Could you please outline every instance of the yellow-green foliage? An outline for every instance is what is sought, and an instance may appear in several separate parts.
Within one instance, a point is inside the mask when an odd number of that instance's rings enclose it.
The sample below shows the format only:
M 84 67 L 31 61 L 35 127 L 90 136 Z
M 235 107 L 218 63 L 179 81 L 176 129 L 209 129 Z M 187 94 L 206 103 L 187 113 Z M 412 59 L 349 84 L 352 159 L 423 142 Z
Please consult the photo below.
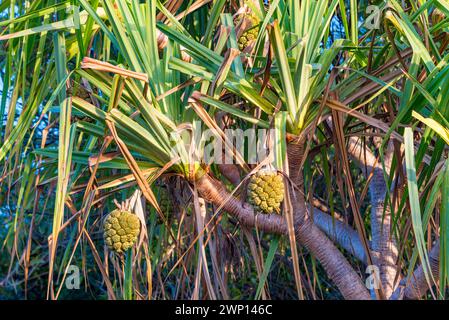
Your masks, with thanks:
M 238 42 L 239 49 L 242 51 L 252 42 L 257 39 L 259 33 L 260 27 L 260 22 L 256 15 L 252 14 L 248 14 L 244 16 L 249 19 L 251 22 L 251 27 L 245 30 L 245 32 L 239 37 Z
M 275 211 L 278 213 L 280 212 L 280 206 L 283 200 L 284 194 L 284 185 L 282 176 L 275 172 L 267 171 L 260 171 L 253 175 L 248 186 L 248 191 L 249 201 L 256 210 L 269 214 Z
M 117 253 L 121 253 L 129 249 L 137 242 L 137 238 L 140 232 L 140 222 L 139 218 L 135 215 L 129 212 L 123 211 L 116 209 L 107 216 L 105 220 L 104 227 L 104 236 L 105 242 L 109 248 Z

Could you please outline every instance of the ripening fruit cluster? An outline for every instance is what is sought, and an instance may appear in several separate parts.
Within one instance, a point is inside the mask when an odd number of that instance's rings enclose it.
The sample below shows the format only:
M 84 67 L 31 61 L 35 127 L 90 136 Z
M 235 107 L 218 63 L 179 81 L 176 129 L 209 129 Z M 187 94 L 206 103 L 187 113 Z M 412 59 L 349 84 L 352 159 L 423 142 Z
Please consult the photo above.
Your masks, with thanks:
M 256 15 L 252 14 L 245 15 L 246 19 L 247 17 L 251 22 L 251 26 L 249 29 L 245 30 L 243 34 L 239 37 L 238 42 L 239 49 L 242 51 L 252 42 L 256 40 L 258 36 L 260 28 L 260 22 Z
M 274 212 L 280 213 L 280 206 L 283 200 L 284 194 L 284 185 L 282 175 L 277 174 L 276 172 L 268 171 L 259 171 L 251 177 L 248 187 L 248 191 L 249 201 L 253 206 L 257 210 L 267 214 Z
M 137 242 L 137 238 L 140 232 L 140 220 L 135 214 L 117 209 L 113 211 L 106 217 L 104 225 L 104 237 L 106 245 L 112 250 L 117 253 L 121 253 L 126 251 L 132 247 Z

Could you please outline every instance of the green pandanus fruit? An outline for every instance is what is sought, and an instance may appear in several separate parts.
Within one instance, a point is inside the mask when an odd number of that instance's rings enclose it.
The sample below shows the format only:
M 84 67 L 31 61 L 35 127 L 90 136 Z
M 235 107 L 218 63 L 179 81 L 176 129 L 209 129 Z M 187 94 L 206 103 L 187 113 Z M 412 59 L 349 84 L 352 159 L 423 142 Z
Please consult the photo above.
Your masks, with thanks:
M 248 191 L 249 201 L 257 211 L 268 214 L 275 212 L 280 214 L 280 206 L 284 197 L 284 188 L 283 177 L 275 171 L 259 171 L 251 177 L 248 187 Z
M 119 209 L 116 209 L 107 216 L 104 223 L 104 237 L 106 245 L 113 251 L 117 253 L 122 253 L 130 249 L 137 241 L 138 236 L 140 232 L 140 220 L 136 215 L 130 212 Z
M 247 46 L 256 40 L 258 36 L 260 29 L 260 21 L 256 15 L 252 13 L 248 13 L 250 14 L 245 14 L 244 17 L 248 19 L 251 23 L 251 24 L 238 39 L 238 45 L 240 50 L 242 51 L 247 48 Z M 240 22 L 242 18 L 240 18 L 237 22 L 237 24 L 240 23 Z

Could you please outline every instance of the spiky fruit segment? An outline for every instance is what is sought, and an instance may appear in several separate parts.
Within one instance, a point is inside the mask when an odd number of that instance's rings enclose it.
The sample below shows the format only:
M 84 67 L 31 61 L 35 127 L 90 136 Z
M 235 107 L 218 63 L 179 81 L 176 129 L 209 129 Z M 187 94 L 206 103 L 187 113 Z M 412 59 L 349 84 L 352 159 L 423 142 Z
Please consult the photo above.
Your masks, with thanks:
M 275 212 L 280 213 L 280 206 L 284 197 L 284 185 L 282 175 L 272 171 L 259 171 L 251 177 L 248 187 L 248 191 L 249 201 L 257 211 L 268 214 Z
M 116 209 L 107 216 L 104 223 L 104 237 L 106 245 L 113 251 L 117 253 L 122 253 L 128 250 L 137 242 L 137 238 L 140 232 L 140 220 L 136 215 L 129 212 Z
M 252 14 L 248 14 L 244 16 L 250 19 L 251 23 L 252 26 L 249 28 L 239 37 L 238 42 L 239 49 L 242 51 L 252 42 L 256 40 L 258 36 L 260 28 L 259 23 L 260 25 L 260 22 L 256 15 Z

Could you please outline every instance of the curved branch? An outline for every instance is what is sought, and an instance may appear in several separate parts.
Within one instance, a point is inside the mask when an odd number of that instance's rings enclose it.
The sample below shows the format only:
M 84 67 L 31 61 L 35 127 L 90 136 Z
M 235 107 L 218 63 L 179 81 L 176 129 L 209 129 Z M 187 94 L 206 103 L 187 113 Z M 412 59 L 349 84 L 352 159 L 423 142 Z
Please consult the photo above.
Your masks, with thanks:
M 330 215 L 325 213 L 318 209 L 309 205 L 309 209 L 312 214 L 313 222 L 334 242 L 341 246 L 345 250 L 356 258 L 362 262 L 366 264 L 367 259 L 365 251 L 362 243 L 356 230 L 352 228 L 345 223 L 335 218 Z
M 343 295 L 347 299 L 370 299 L 370 296 L 360 277 L 355 271 L 343 255 L 331 241 L 313 222 L 306 205 L 304 193 L 304 185 L 302 169 L 302 165 L 304 158 L 304 141 L 290 142 L 287 146 L 287 151 L 289 170 L 289 177 L 299 191 L 290 188 L 293 209 L 294 213 L 296 237 L 300 243 L 306 246 L 310 252 L 316 256 L 326 271 L 328 275 L 335 283 Z
M 406 283 L 404 291 L 404 299 L 419 299 L 426 294 L 429 289 L 428 283 L 427 283 L 422 266 L 419 266 L 413 273 L 410 277 L 408 283 Z M 439 239 L 429 253 L 429 260 L 432 274 L 436 282 L 439 278 L 439 262 L 440 248 L 440 244 Z
M 315 205 L 307 204 L 314 222 L 320 230 L 324 232 L 332 241 L 340 246 L 357 259 L 366 264 L 366 254 L 358 234 L 353 228 L 324 212 Z M 227 165 L 218 165 L 220 172 L 236 187 L 240 182 L 240 175 L 237 166 L 233 164 L 229 164 Z
M 218 206 L 222 206 L 224 210 L 232 215 L 243 225 L 250 228 L 255 227 L 260 230 L 268 233 L 281 234 L 287 234 L 287 227 L 284 219 L 282 216 L 273 214 L 268 215 L 264 214 L 258 214 L 256 215 L 251 205 L 243 202 L 228 193 L 228 191 L 222 183 L 206 174 L 194 181 L 194 183 L 200 194 L 204 199 Z
M 347 299 L 369 299 L 370 297 L 368 292 L 358 275 L 341 253 L 325 235 L 325 234 L 316 227 L 309 218 L 304 216 L 301 222 L 297 220 L 295 224 L 296 232 L 296 236 L 299 242 L 306 246 L 310 252 L 316 256 L 323 266 L 329 276 L 335 283 L 344 297 Z M 265 232 L 288 235 L 287 226 L 285 220 L 282 216 L 272 214 L 268 215 L 260 214 L 256 215 L 251 206 L 242 202 L 228 193 L 225 187 L 220 182 L 205 174 L 194 182 L 199 194 L 206 200 L 219 206 L 222 206 L 224 210 L 238 219 L 240 223 L 251 228 L 255 227 Z M 300 212 L 298 208 L 294 206 L 295 213 L 299 216 L 303 216 L 305 214 Z

